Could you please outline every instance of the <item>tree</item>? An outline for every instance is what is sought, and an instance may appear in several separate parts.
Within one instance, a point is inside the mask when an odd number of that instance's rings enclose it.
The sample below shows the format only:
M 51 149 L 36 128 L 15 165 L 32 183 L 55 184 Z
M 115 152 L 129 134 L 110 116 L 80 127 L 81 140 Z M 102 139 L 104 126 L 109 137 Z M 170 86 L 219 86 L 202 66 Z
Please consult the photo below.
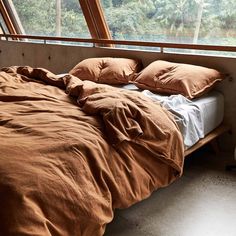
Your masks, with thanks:
M 50 1 L 46 0 L 39 0 L 35 1 L 29 0 L 13 0 L 16 9 L 22 24 L 25 30 L 26 34 L 39 35 L 59 36 L 59 35 L 71 37 L 88 37 L 89 33 L 78 0 L 54 0 Z M 59 10 L 56 9 L 60 6 Z
M 61 36 L 61 0 L 56 0 L 56 36 Z
M 236 0 L 138 0 L 101 0 L 107 22 L 113 37 L 117 39 L 128 39 L 154 41 L 190 43 L 229 44 L 236 45 Z M 89 33 L 78 0 L 61 0 L 61 18 L 58 10 L 56 10 L 56 3 L 60 0 L 54 0 L 50 1 L 46 0 L 12 0 L 16 8 L 23 26 L 27 34 L 42 35 L 59 35 L 59 24 L 61 30 L 61 35 L 71 37 L 88 37 Z
M 199 0 L 198 2 L 197 0 L 198 7 L 198 11 L 197 16 L 196 25 L 194 33 L 193 42 L 195 44 L 197 43 L 200 30 L 201 23 L 203 12 L 204 4 L 204 0 Z

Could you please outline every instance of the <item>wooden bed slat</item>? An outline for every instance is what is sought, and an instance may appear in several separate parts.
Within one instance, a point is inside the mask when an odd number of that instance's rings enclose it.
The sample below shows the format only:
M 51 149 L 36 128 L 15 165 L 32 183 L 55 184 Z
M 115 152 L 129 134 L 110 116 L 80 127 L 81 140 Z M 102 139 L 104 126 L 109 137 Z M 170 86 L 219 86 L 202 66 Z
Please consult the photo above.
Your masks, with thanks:
M 185 151 L 185 157 L 189 155 L 193 152 L 195 151 L 204 145 L 212 141 L 216 138 L 223 134 L 224 133 L 228 131 L 230 131 L 230 126 L 223 124 L 222 124 L 219 126 L 207 135 L 202 139 L 201 139 L 194 145 L 190 148 L 186 150 Z

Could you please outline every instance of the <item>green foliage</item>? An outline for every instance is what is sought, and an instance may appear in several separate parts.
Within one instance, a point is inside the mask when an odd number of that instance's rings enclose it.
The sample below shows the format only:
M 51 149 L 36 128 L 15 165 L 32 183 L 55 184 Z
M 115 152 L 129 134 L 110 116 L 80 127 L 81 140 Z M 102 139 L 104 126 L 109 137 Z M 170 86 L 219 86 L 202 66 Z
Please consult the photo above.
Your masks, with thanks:
M 112 34 L 114 38 L 121 39 L 131 39 L 152 41 L 175 42 L 192 43 L 195 34 L 196 36 L 197 34 L 198 42 L 203 44 L 236 45 L 236 0 L 131 0 L 118 1 L 114 0 L 101 0 L 105 11 L 106 18 Z M 200 30 L 197 29 L 197 23 L 200 23 Z M 200 14 L 201 8 L 202 7 L 202 14 Z
M 197 37 L 198 43 L 209 44 L 236 45 L 236 0 L 101 0 L 107 22 L 109 26 L 112 36 L 116 39 L 127 39 L 153 41 L 192 43 Z M 55 35 L 56 29 L 56 0 L 13 0 L 20 19 L 27 34 L 42 35 Z M 62 36 L 75 37 L 90 37 L 78 0 L 61 0 L 62 5 L 61 22 L 61 28 Z
M 30 32 L 31 34 L 35 34 L 38 32 L 41 34 L 51 35 L 52 29 L 54 24 L 53 21 L 53 17 L 54 17 L 51 10 L 55 8 L 55 4 L 51 1 L 50 2 L 45 0 L 37 1 L 35 1 L 33 5 L 31 0 L 26 0 L 22 2 L 21 0 L 15 0 L 14 3 L 22 23 L 26 32 Z M 47 8 L 44 7 L 47 6 Z
M 25 31 L 27 34 L 38 35 L 42 35 L 55 36 L 56 30 L 56 0 L 49 1 L 47 0 L 13 0 L 13 2 Z M 62 36 L 73 37 L 90 37 L 86 23 L 78 0 L 62 0 L 61 26 L 62 30 Z

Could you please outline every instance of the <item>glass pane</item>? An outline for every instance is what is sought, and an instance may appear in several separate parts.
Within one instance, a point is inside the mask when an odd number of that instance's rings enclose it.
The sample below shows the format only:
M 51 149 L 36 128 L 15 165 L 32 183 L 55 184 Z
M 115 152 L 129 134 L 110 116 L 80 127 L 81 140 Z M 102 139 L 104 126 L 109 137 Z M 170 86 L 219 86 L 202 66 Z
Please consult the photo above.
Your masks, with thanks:
M 74 37 L 89 38 L 91 37 L 89 32 L 78 0 L 23 0 L 11 0 L 14 4 L 15 8 L 23 27 L 26 34 L 32 35 L 55 36 Z
M 3 33 L 9 34 L 9 31 L 7 27 L 3 18 L 2 14 L 0 12 L 0 31 L 1 35 Z
M 175 43 L 193 43 L 200 44 L 223 45 L 236 45 L 236 0 L 131 0 L 101 0 L 109 27 L 112 35 L 114 39 L 128 40 L 151 41 Z

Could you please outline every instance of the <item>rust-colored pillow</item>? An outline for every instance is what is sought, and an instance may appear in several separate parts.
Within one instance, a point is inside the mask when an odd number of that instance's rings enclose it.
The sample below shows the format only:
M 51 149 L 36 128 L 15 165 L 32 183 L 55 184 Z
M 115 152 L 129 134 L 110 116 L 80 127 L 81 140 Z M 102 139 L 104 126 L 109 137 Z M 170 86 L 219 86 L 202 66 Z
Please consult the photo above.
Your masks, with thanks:
M 131 59 L 125 58 L 117 58 L 105 57 L 103 58 L 92 58 L 86 59 L 77 64 L 69 73 L 83 80 L 88 80 L 100 83 L 113 84 L 127 84 L 133 78 L 134 74 L 138 72 L 142 69 L 142 65 L 140 60 Z
M 166 61 L 159 60 L 153 62 L 141 71 L 134 79 L 133 83 L 140 88 L 144 89 L 148 89 L 157 92 L 169 94 L 181 94 L 190 99 L 200 96 L 210 90 L 217 81 L 221 81 L 224 77 L 221 73 L 216 70 L 204 67 L 187 64 L 174 63 Z

